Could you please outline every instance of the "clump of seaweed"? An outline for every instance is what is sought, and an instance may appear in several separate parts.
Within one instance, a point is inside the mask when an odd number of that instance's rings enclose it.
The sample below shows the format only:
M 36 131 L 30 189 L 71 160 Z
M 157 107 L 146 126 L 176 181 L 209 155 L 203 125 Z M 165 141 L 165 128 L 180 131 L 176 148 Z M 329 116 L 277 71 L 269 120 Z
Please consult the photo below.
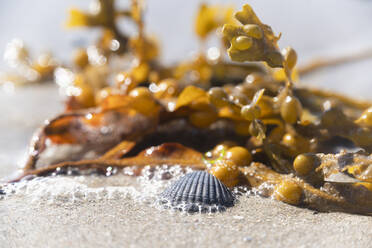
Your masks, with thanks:
M 97 9 L 91 13 L 85 13 L 72 9 L 68 26 L 99 27 L 104 31 L 96 46 L 77 52 L 74 69 L 60 68 L 56 70 L 57 80 L 69 90 L 65 112 L 45 124 L 33 138 L 29 159 L 19 180 L 28 175 L 46 176 L 57 169 L 76 168 L 80 170 L 93 168 L 106 174 L 107 168 L 121 168 L 136 166 L 140 169 L 146 166 L 173 165 L 206 171 L 217 178 L 229 188 L 244 185 L 253 189 L 262 189 L 262 184 L 267 186 L 262 194 L 293 205 L 302 206 L 321 211 L 341 211 L 363 214 L 372 214 L 372 178 L 371 174 L 372 130 L 372 118 L 371 103 L 352 99 L 332 93 L 307 88 L 297 83 L 297 54 L 293 48 L 279 49 L 277 42 L 280 37 L 275 35 L 271 27 L 261 22 L 250 6 L 246 5 L 232 17 L 232 10 L 216 11 L 222 7 L 202 5 L 196 20 L 196 32 L 202 41 L 216 29 L 222 29 L 221 48 L 228 47 L 227 53 L 234 62 L 227 61 L 215 48 L 211 53 L 201 52 L 195 59 L 164 67 L 157 59 L 158 51 L 156 43 L 146 35 L 142 18 L 143 3 L 134 0 L 129 10 L 117 11 L 112 1 L 97 1 Z M 122 34 L 116 25 L 116 18 L 127 17 L 138 25 L 138 33 L 133 38 Z M 64 152 L 57 156 L 47 157 L 52 149 L 64 148 Z M 67 79 L 67 83 L 58 77 Z

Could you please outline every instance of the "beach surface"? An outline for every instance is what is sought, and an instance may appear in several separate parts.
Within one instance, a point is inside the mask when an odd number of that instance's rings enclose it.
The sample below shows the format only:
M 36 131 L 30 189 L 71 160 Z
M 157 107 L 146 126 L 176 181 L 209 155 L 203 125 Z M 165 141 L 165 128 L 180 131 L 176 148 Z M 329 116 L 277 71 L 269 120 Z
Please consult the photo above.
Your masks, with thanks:
M 235 206 L 222 213 L 208 214 L 187 214 L 172 210 L 164 209 L 154 204 L 155 194 L 144 192 L 143 186 L 149 183 L 132 177 L 118 175 L 108 178 L 92 176 L 88 179 L 79 177 L 60 177 L 44 179 L 38 182 L 31 182 L 17 189 L 15 194 L 0 201 L 0 237 L 1 247 L 169 247 L 370 247 L 372 236 L 370 217 L 338 213 L 320 213 L 287 205 L 274 200 L 242 195 Z
M 27 146 L 34 132 L 46 119 L 51 118 L 62 111 L 63 105 L 56 86 L 51 83 L 16 89 L 9 85 L 0 88 L 0 188 L 6 195 L 0 195 L 0 247 L 342 247 L 372 247 L 372 217 L 339 213 L 320 213 L 288 205 L 274 200 L 251 195 L 241 195 L 236 205 L 225 212 L 212 214 L 187 214 L 165 209 L 156 204 L 157 195 L 182 173 L 175 168 L 173 178 L 166 181 L 156 179 L 160 172 L 148 172 L 137 178 L 128 176 L 128 172 L 121 172 L 109 177 L 95 175 L 83 176 L 59 176 L 35 179 L 12 185 L 4 183 L 15 175 L 24 162 Z M 306 4 L 302 2 L 268 0 L 251 2 L 266 23 L 272 23 L 276 32 L 283 32 L 280 46 L 292 45 L 299 53 L 301 64 L 318 55 L 333 56 L 362 50 L 370 47 L 372 32 L 370 28 L 372 3 L 367 1 L 313 1 Z M 75 1 L 32 1 L 22 0 L 15 2 L 0 2 L 1 19 L 5 24 L 0 39 L 1 53 L 7 42 L 18 36 L 38 52 L 47 47 L 67 61 L 73 47 L 92 43 L 86 37 L 87 31 L 68 32 L 61 30 L 61 23 L 66 19 L 66 7 L 75 4 L 86 7 L 86 0 Z M 160 40 L 164 42 L 165 61 L 170 62 L 182 58 L 198 48 L 197 40 L 193 35 L 191 20 L 200 1 L 194 0 L 185 2 L 149 0 L 149 30 L 160 34 Z M 304 84 L 335 90 L 350 96 L 355 96 L 371 100 L 371 78 L 368 74 L 372 66 L 371 59 L 344 66 L 321 70 L 303 79 Z M 177 17 L 170 11 L 164 12 L 165 4 L 170 9 L 182 9 Z M 245 1 L 230 1 L 240 7 Z M 0 69 L 6 66 L 0 62 Z M 32 7 L 36 11 L 28 13 Z

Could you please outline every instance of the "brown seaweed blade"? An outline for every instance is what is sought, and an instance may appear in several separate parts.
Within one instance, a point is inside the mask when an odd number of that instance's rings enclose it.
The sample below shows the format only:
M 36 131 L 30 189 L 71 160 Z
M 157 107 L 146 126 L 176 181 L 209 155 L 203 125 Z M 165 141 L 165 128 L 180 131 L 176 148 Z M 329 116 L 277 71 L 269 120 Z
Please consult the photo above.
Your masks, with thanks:
M 124 140 L 114 147 L 105 153 L 101 158 L 102 159 L 118 159 L 120 158 L 132 150 L 135 146 L 137 142 L 135 141 Z
M 103 157 L 93 160 L 68 161 L 59 163 L 45 167 L 37 169 L 25 171 L 23 175 L 12 181 L 18 181 L 28 175 L 45 176 L 53 172 L 58 168 L 79 168 L 80 170 L 89 169 L 95 169 L 105 172 L 108 167 L 112 167 L 123 168 L 133 166 L 143 167 L 148 166 L 154 167 L 162 165 L 177 165 L 183 167 L 188 167 L 197 170 L 202 170 L 206 169 L 206 164 L 205 164 L 201 153 L 190 148 L 181 145 L 177 143 L 166 143 L 155 147 L 151 147 L 139 153 L 137 156 L 120 159 L 121 160 L 110 159 Z
M 27 170 L 48 166 L 39 160 L 48 147 L 47 143 L 51 143 L 57 147 L 63 145 L 76 145 L 81 146 L 78 153 L 72 154 L 67 153 L 65 156 L 51 163 L 57 163 L 70 160 L 78 160 L 83 159 L 86 154 L 94 152 L 97 157 L 103 154 L 107 157 L 113 157 L 122 155 L 131 149 L 142 136 L 155 130 L 157 123 L 157 118 L 143 115 L 139 113 L 133 113 L 126 109 L 121 109 L 117 110 L 108 110 L 99 112 L 89 111 L 63 114 L 55 118 L 45 125 L 33 138 L 34 142 L 31 146 L 30 156 L 24 169 Z M 116 147 L 117 150 L 106 154 L 111 148 L 123 141 L 127 141 Z M 98 119 L 96 124 L 94 118 Z M 124 149 L 124 145 L 128 146 Z
M 37 131 L 36 132 L 33 137 L 31 141 L 30 147 L 29 156 L 24 167 L 24 170 L 34 169 L 36 163 L 39 158 L 40 153 L 45 149 L 45 143 L 47 136 L 45 132 L 48 127 L 49 126 L 58 121 L 65 118 L 75 118 L 83 116 L 85 114 L 79 113 L 65 113 L 56 117 L 49 121 Z

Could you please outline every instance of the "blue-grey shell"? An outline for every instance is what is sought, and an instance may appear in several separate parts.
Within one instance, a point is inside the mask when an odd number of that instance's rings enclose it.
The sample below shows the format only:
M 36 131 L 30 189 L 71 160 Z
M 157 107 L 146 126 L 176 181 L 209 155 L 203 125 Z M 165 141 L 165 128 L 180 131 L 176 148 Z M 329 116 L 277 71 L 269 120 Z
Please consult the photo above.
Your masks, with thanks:
M 234 205 L 235 197 L 233 193 L 219 180 L 214 176 L 204 171 L 196 171 L 187 174 L 171 185 L 160 195 L 160 202 L 174 208 L 187 211 L 188 212 L 224 211 L 227 207 L 231 207 Z

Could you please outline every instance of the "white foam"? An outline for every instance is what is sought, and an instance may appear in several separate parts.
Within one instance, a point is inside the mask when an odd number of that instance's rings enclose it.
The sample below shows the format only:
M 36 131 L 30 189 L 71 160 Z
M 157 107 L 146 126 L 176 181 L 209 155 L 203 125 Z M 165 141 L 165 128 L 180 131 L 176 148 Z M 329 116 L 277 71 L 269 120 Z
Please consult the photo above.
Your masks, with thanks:
M 94 175 L 37 177 L 31 180 L 24 180 L 20 182 L 12 184 L 4 184 L 1 189 L 5 192 L 4 199 L 17 197 L 29 199 L 33 203 L 39 203 L 53 205 L 84 204 L 84 202 L 92 202 L 129 199 L 148 204 L 154 204 L 159 194 L 172 182 L 184 174 L 182 168 L 175 166 L 170 167 L 166 166 L 160 166 L 156 168 L 145 167 L 142 171 L 141 175 L 135 178 L 124 174 L 132 174 L 128 168 L 123 174 L 122 170 L 115 175 L 108 177 Z
M 86 184 L 82 183 L 71 177 L 49 177 L 47 178 L 36 178 L 32 180 L 5 186 L 4 190 L 6 194 L 5 197 L 26 197 L 33 202 L 41 202 L 49 204 L 57 204 L 82 203 L 86 201 L 91 202 L 107 199 L 116 199 L 132 197 L 136 197 L 137 191 L 132 187 L 121 187 L 113 186 L 93 188 L 94 187 L 88 187 Z

